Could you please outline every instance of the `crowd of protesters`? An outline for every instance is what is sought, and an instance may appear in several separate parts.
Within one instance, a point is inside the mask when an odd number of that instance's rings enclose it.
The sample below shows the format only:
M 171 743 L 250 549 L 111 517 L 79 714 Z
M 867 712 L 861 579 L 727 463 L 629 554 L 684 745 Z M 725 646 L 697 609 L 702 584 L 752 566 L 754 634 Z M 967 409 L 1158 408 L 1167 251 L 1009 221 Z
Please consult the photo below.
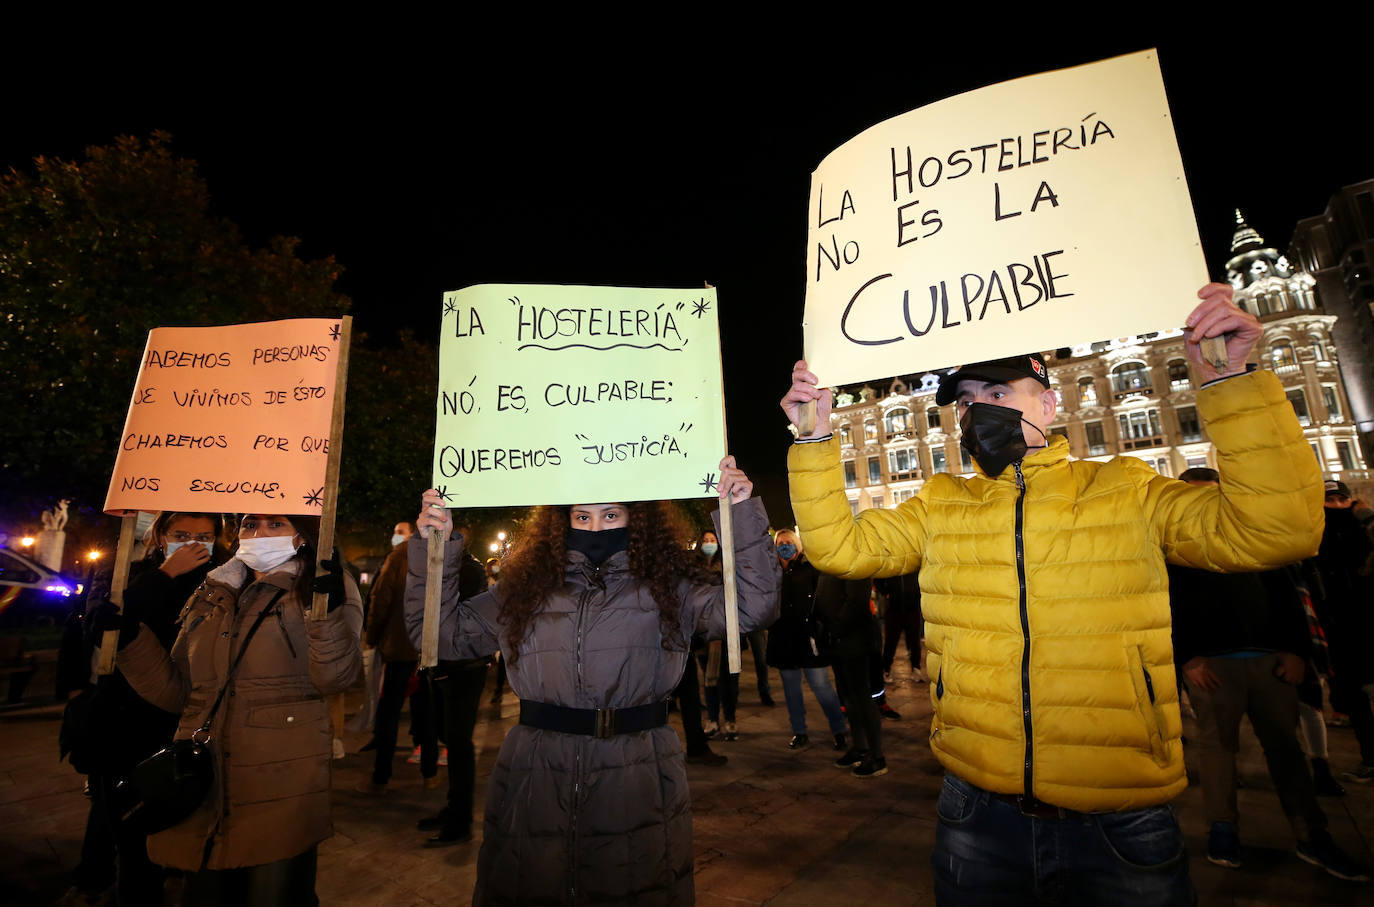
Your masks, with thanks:
M 1334 844 L 1319 799 L 1374 780 L 1373 667 L 1361 654 L 1374 630 L 1374 516 L 1341 481 L 1323 482 L 1278 382 L 1243 365 L 1259 334 L 1258 322 L 1232 305 L 1229 288 L 1210 284 L 1189 323 L 1194 337 L 1227 335 L 1232 370 L 1219 371 L 1188 349 L 1202 386 L 1197 406 L 1213 427 L 1218 466 L 1164 479 L 1139 460 L 1075 461 L 1048 428 L 1056 407 L 1044 361 L 1036 354 L 970 364 L 942 375 L 936 402 L 957 403 L 975 477 L 934 476 L 908 505 L 853 514 L 828 421 L 830 395 L 800 361 L 782 404 L 798 435 L 787 460 L 797 526 L 773 530 L 748 478 L 726 457 L 719 492 L 733 509 L 740 643 L 752 656 L 758 703 L 773 707 L 770 671 L 778 671 L 791 734 L 778 747 L 800 752 L 828 743 L 834 763 L 859 779 L 878 779 L 902 764 L 883 744 L 883 721 L 901 718 L 884 697 L 896 677 L 927 686 L 934 713 L 929 743 L 947 773 L 936 804 L 935 888 L 940 903 L 1193 903 L 1187 853 L 1169 802 L 1185 787 L 1185 759 L 1202 783 L 1208 829 L 1207 860 L 1229 868 L 1243 863 L 1235 767 L 1242 716 L 1254 725 L 1299 857 L 1351 882 L 1368 881 L 1368 870 Z M 183 904 L 315 904 L 316 846 L 330 835 L 331 764 L 341 743 L 330 701 L 365 676 L 372 771 L 357 791 L 381 796 L 392 783 L 404 709 L 424 788 L 448 787 L 444 808 L 414 822 L 430 848 L 472 841 L 477 764 L 471 737 L 487 681 L 520 697 L 520 721 L 505 738 L 486 786 L 475 903 L 693 902 L 689 765 L 721 767 L 739 734 L 740 677 L 729 668 L 719 526 L 695 536 L 668 501 L 541 507 L 528 516 L 511 554 L 482 563 L 470 555 L 470 534 L 429 490 L 414 524 L 400 523 L 366 600 L 337 552 L 321 562 L 315 519 L 269 514 L 159 513 L 118 609 L 97 592 L 69 623 L 59 663 L 59 695 L 67 700 L 61 751 L 87 779 L 92 803 L 75 884 L 79 892 L 113 891 L 118 904 L 159 903 L 168 874 L 180 875 Z M 217 761 L 208 795 L 177 821 L 163 821 L 127 780 L 174 740 L 209 740 Z M 445 539 L 437 667 L 419 668 L 429 539 Z M 1347 716 L 1364 761 L 1333 771 L 1325 745 L 1328 712 Z M 119 641 L 113 674 L 95 670 L 104 634 Z M 808 726 L 807 688 L 825 721 L 824 737 Z M 802 405 L 818 405 L 817 430 L 800 429 Z M 316 594 L 327 596 L 324 620 L 307 616 Z M 904 641 L 908 669 L 893 670 Z M 668 719 L 679 712 L 683 742 Z

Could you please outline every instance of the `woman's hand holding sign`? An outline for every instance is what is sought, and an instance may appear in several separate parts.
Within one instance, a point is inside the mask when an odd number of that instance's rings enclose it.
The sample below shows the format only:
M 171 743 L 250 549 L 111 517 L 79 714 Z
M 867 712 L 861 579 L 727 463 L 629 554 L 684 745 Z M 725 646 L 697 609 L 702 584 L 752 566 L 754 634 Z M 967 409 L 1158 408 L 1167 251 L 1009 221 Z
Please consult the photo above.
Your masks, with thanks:
M 431 488 L 425 491 L 422 496 L 422 509 L 416 520 L 416 526 L 422 538 L 428 539 L 432 530 L 436 529 L 442 531 L 442 538 L 447 540 L 450 536 L 453 525 L 451 513 L 445 506 L 442 498 L 436 489 Z

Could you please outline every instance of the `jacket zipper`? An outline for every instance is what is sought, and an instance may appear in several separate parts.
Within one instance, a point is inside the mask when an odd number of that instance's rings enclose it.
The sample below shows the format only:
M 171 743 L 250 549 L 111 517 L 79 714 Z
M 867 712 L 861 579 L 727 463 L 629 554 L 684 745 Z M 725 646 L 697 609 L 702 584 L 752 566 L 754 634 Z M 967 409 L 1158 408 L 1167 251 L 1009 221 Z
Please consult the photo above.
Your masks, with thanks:
M 1020 461 L 1013 463 L 1018 491 L 1015 508 L 1015 551 L 1019 590 L 1019 608 L 1021 625 L 1023 633 L 1023 649 L 1021 669 L 1021 687 L 1023 711 L 1023 726 L 1025 738 L 1023 783 L 1025 797 L 1033 798 L 1033 742 L 1030 690 L 1030 654 L 1031 642 L 1028 611 L 1024 543 L 1024 513 L 1025 481 Z
M 580 801 L 580 788 L 582 761 L 583 741 L 579 738 L 575 745 L 575 757 L 573 778 L 574 786 L 569 828 L 569 892 L 571 901 L 576 904 L 577 896 L 577 864 L 578 836 L 577 832 Z M 579 599 L 575 654 L 578 691 L 583 688 L 583 661 L 582 656 L 584 619 L 586 606 L 593 592 L 593 585 L 589 584 L 584 590 Z M 592 565 L 592 578 L 604 592 L 605 585 L 600 575 L 599 567 Z

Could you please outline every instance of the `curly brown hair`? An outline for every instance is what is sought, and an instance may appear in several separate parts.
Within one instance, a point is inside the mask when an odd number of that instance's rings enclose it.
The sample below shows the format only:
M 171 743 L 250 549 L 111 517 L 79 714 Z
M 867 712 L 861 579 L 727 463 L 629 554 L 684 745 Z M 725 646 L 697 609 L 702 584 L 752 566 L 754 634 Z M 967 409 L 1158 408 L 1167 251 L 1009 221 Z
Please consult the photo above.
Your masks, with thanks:
M 709 571 L 700 556 L 684 546 L 691 532 L 671 501 L 627 503 L 629 573 L 647 588 L 658 606 L 663 649 L 685 649 L 689 641 L 682 638 L 679 625 L 679 603 L 675 587 L 680 578 L 696 584 L 722 584 L 722 575 Z M 503 564 L 496 592 L 499 603 L 499 621 L 504 625 L 511 664 L 519 658 L 518 650 L 547 597 L 564 585 L 567 531 L 570 527 L 570 508 L 566 506 L 543 506 L 535 509 L 524 523 L 519 542 Z

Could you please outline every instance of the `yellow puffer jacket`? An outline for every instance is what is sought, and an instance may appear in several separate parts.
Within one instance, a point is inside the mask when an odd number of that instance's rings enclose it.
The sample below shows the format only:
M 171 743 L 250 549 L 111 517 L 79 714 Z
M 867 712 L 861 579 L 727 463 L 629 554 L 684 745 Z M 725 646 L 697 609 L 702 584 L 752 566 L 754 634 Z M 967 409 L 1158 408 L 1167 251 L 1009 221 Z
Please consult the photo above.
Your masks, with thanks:
M 1322 529 L 1322 475 L 1279 383 L 1272 374 L 1257 371 L 1200 390 L 1197 403 L 1217 450 L 1221 487 L 1198 487 L 1159 476 L 1141 460 L 1123 456 L 1106 463 L 1070 460 L 1062 437 L 1033 454 L 995 479 L 934 475 L 917 496 L 896 509 L 850 515 L 835 441 L 794 445 L 788 458 L 792 501 L 808 558 L 818 569 L 847 578 L 894 576 L 920 569 L 933 706 L 932 749 L 945 768 L 979 787 L 999 793 L 1030 793 L 1044 802 L 1081 811 L 1119 811 L 1165 803 L 1185 787 L 1165 561 L 1217 571 L 1253 571 L 1292 562 L 1315 553 Z

